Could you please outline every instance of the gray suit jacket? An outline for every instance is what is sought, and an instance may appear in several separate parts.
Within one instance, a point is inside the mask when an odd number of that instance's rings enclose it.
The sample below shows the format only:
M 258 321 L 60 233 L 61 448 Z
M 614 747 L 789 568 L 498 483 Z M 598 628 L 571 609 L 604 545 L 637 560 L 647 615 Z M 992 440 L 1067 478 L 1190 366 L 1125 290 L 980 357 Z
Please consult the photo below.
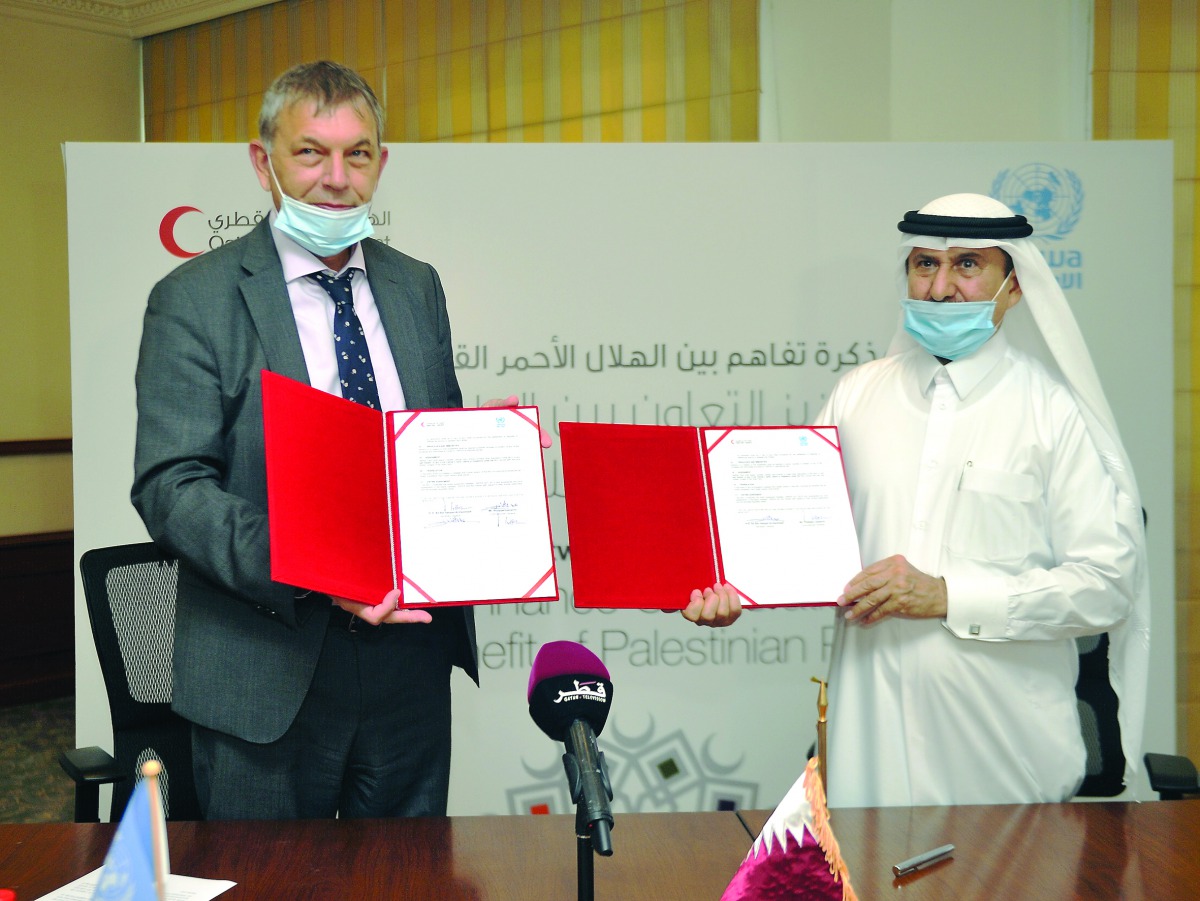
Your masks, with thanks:
M 181 265 L 153 288 L 147 308 L 136 375 L 138 420 L 132 499 L 154 541 L 181 558 L 174 659 L 173 708 L 190 721 L 255 742 L 274 742 L 292 723 L 312 680 L 331 605 L 326 595 L 298 596 L 293 587 L 271 581 L 260 375 L 266 368 L 307 384 L 307 370 L 280 263 L 266 220 L 245 237 Z M 434 268 L 369 239 L 363 245 L 369 280 L 410 408 L 461 407 L 444 292 Z M 455 662 L 478 682 L 473 614 L 467 606 L 437 612 L 452 617 L 460 637 Z

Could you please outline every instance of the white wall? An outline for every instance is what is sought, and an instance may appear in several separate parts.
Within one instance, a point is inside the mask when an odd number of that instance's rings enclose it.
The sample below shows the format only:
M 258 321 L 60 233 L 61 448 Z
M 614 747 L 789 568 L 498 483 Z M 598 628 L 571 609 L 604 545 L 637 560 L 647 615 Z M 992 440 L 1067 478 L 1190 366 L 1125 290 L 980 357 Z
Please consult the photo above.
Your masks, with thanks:
M 137 44 L 129 39 L 77 29 L 61 24 L 29 20 L 0 0 L 0 33 L 4 58 L 0 65 L 0 114 L 10 176 L 0 191 L 0 268 L 7 272 L 36 271 L 36 294 L 10 290 L 0 294 L 0 411 L 0 441 L 67 438 L 71 433 L 65 191 L 60 145 L 64 141 L 128 141 L 137 140 L 140 87 Z M 70 454 L 0 456 L 0 535 L 21 535 L 72 530 L 71 458 Z
M 1092 38 L 1090 0 L 1005 0 L 856 0 L 850 3 L 821 0 L 761 0 L 762 140 L 799 141 L 1040 141 L 1081 140 L 1090 137 L 1090 61 Z

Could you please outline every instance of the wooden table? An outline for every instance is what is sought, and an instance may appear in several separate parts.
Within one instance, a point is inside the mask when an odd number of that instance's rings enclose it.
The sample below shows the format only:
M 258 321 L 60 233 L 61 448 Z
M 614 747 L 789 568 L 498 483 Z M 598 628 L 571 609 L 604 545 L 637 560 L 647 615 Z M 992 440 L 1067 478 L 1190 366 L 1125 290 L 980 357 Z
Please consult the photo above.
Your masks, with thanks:
M 939 808 L 850 809 L 833 811 L 833 825 L 860 899 L 1086 899 L 1188 898 L 1200 893 L 1200 805 L 1200 801 Z M 239 884 L 219 899 L 229 899 L 435 899 L 439 901 L 568 901 L 576 897 L 576 854 L 572 816 L 434 818 L 409 820 L 169 823 L 172 870 L 186 875 L 234 880 Z M 733 813 L 683 813 L 679 814 L 617 814 L 612 858 L 595 858 L 596 901 L 656 901 L 717 899 L 749 848 L 749 837 Z M 0 887 L 15 888 L 20 901 L 30 901 L 101 865 L 111 837 L 112 825 L 34 824 L 0 826 Z M 947 842 L 957 845 L 955 858 L 903 879 L 892 878 L 892 863 Z M 744 814 L 755 830 L 766 820 L 766 810 Z

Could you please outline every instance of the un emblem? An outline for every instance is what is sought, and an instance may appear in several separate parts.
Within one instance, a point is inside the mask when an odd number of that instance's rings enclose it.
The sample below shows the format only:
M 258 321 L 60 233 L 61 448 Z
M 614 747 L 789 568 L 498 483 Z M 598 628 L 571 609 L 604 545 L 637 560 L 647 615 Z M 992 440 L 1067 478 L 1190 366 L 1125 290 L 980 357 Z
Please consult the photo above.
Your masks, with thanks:
M 1082 211 L 1084 194 L 1082 183 L 1076 174 L 1068 169 L 1061 169 L 1042 163 L 1030 163 L 1012 170 L 1001 170 L 994 179 L 991 190 L 992 197 L 1003 202 L 1017 214 L 1025 216 L 1034 229 L 1034 237 L 1052 241 L 1061 241 L 1077 225 Z

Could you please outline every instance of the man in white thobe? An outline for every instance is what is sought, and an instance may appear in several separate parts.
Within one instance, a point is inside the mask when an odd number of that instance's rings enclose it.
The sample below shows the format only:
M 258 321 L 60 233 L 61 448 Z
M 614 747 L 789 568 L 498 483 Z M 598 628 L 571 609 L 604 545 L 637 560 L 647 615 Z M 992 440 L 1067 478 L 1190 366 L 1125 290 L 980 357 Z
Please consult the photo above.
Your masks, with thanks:
M 897 279 L 902 287 L 902 325 L 888 356 L 850 371 L 836 386 L 817 422 L 838 426 L 865 569 L 847 583 L 837 624 L 829 683 L 830 802 L 840 807 L 1047 802 L 1072 798 L 1084 778 L 1085 755 L 1075 697 L 1078 636 L 1110 632 L 1110 679 L 1118 695 L 1128 786 L 1140 757 L 1149 638 L 1144 528 L 1136 483 L 1106 400 L 1074 318 L 1024 219 L 993 199 L 977 195 L 950 195 L 905 216 Z

